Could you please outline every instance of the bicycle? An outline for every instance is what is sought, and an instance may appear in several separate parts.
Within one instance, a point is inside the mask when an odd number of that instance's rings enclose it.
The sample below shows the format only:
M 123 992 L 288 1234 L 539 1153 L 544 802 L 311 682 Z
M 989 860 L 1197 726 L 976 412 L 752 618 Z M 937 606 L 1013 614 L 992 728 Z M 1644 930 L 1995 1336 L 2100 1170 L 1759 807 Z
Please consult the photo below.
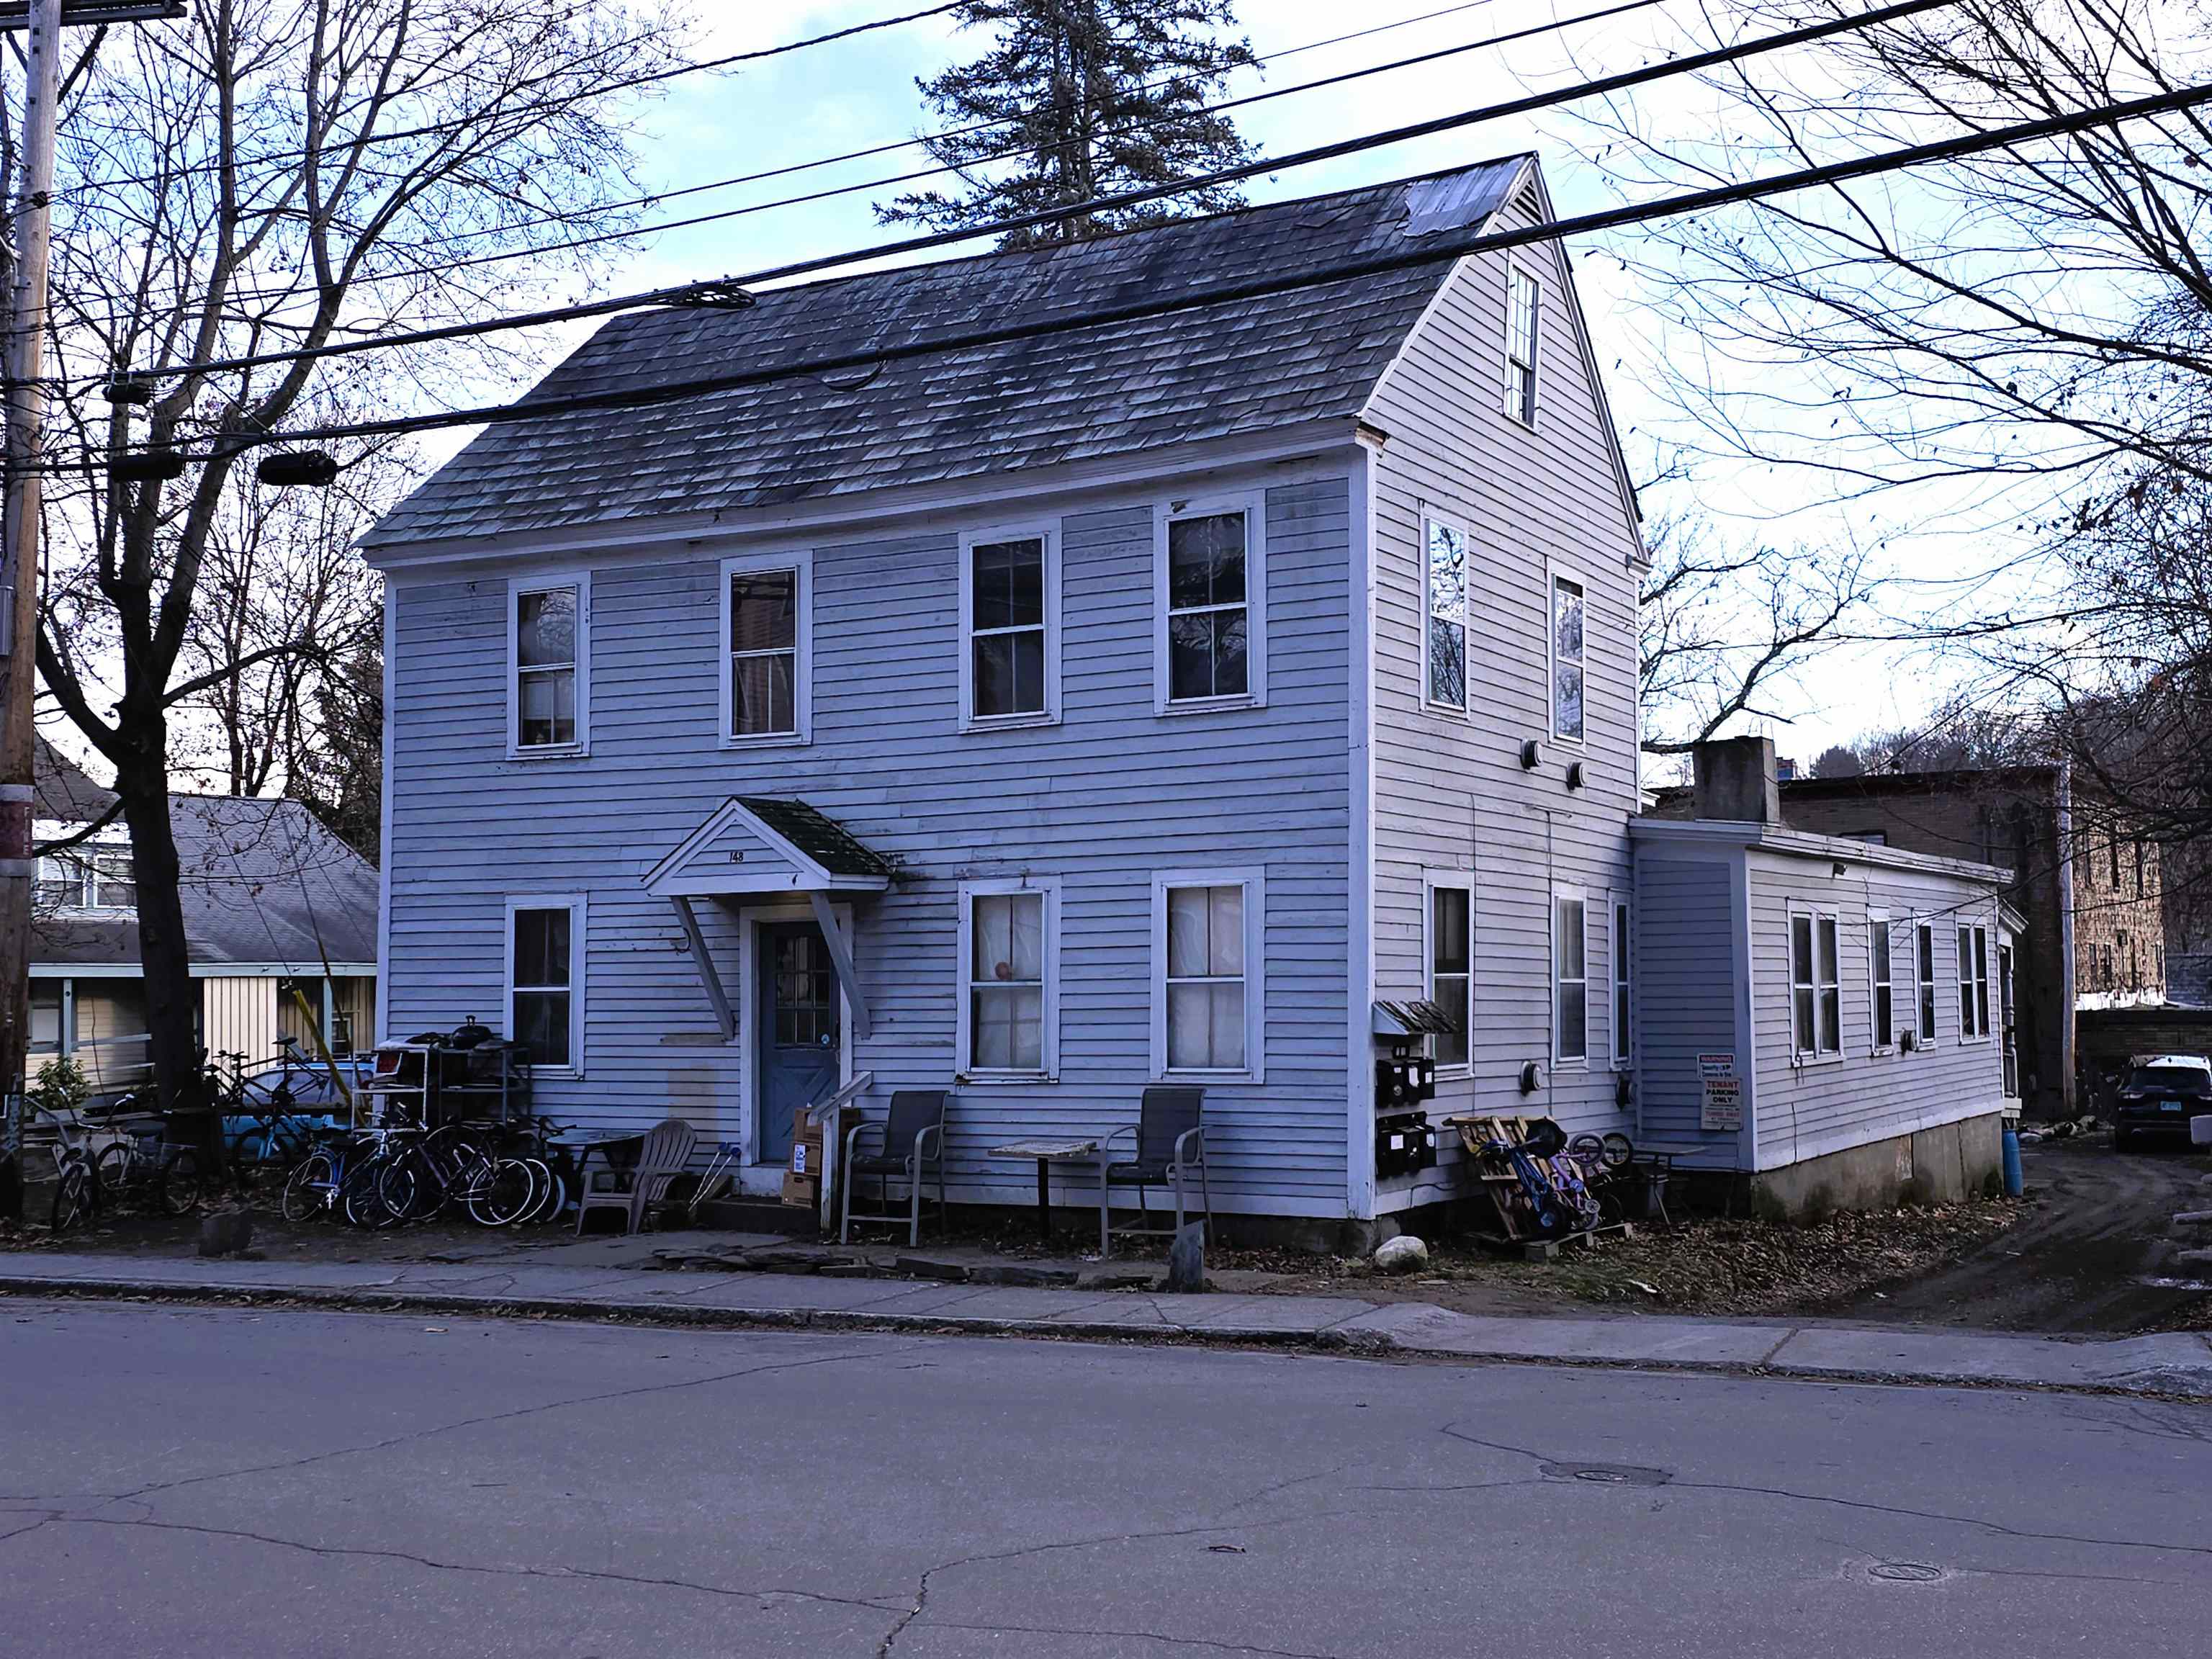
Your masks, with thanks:
M 288 1222 L 301 1223 L 317 1212 L 342 1216 L 351 1224 L 370 1230 L 389 1228 L 404 1220 L 412 1194 L 401 1184 L 412 1176 L 386 1175 L 393 1159 L 386 1141 L 390 1131 L 368 1130 L 353 1133 L 333 1131 L 289 1174 L 280 1200 L 280 1212 Z

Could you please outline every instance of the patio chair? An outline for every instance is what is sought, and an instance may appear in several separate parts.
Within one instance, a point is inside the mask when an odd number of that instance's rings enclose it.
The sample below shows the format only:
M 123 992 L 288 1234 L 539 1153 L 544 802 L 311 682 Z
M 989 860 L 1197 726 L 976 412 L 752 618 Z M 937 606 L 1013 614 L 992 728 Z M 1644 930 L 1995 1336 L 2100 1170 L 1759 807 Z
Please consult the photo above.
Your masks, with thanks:
M 644 1136 L 635 1164 L 627 1169 L 617 1169 L 610 1163 L 588 1173 L 578 1197 L 577 1234 L 582 1235 L 587 1216 L 593 1209 L 620 1208 L 625 1212 L 625 1232 L 641 1231 L 649 1206 L 664 1196 L 671 1182 L 688 1166 L 697 1138 L 696 1130 L 687 1121 L 672 1117 L 658 1124 Z
M 1193 1087 L 1153 1086 L 1143 1090 L 1139 1124 L 1115 1130 L 1101 1142 L 1097 1158 L 1102 1255 L 1110 1255 L 1112 1237 L 1173 1237 L 1185 1223 L 1187 1180 L 1194 1172 L 1200 1183 L 1202 1216 L 1210 1237 L 1211 1208 L 1202 1120 L 1203 1090 Z M 1151 1226 L 1146 1190 L 1153 1186 L 1170 1186 L 1175 1194 L 1175 1226 L 1167 1230 Z M 1142 1221 L 1116 1228 L 1111 1224 L 1112 1189 L 1116 1187 L 1136 1187 Z M 1112 1152 L 1115 1142 L 1126 1137 L 1134 1138 L 1134 1157 L 1116 1161 Z
M 858 1124 L 847 1133 L 842 1155 L 843 1189 L 839 1242 L 848 1242 L 852 1221 L 908 1222 L 910 1248 L 918 1246 L 923 1188 L 927 1174 L 934 1169 L 938 1192 L 936 1205 L 941 1227 L 945 1213 L 943 1131 L 948 1094 L 945 1091 L 898 1091 L 892 1093 L 887 1120 L 872 1120 Z M 875 1212 L 854 1209 L 854 1194 L 863 1175 L 877 1176 L 882 1208 Z M 892 1208 L 892 1182 L 903 1179 L 908 1189 L 905 1212 Z M 864 1155 L 857 1150 L 863 1137 L 881 1136 L 882 1151 Z

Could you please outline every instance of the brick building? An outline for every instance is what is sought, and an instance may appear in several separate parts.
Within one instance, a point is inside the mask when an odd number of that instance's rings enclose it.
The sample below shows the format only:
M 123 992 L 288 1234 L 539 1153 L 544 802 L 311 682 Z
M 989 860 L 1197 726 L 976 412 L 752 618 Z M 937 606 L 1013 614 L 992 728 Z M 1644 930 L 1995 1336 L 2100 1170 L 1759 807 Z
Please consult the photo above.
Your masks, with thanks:
M 1781 785 L 1782 816 L 1790 828 L 2008 867 L 2015 875 L 2005 899 L 2028 925 L 2017 947 L 2007 1034 L 2024 1109 L 2031 1116 L 2051 1118 L 2072 1114 L 2076 1073 L 2073 1010 L 2154 1005 L 2165 1001 L 2166 964 L 2160 848 L 2053 765 L 1794 779 Z M 1662 791 L 1654 811 L 1663 817 L 1689 815 L 1687 790 Z

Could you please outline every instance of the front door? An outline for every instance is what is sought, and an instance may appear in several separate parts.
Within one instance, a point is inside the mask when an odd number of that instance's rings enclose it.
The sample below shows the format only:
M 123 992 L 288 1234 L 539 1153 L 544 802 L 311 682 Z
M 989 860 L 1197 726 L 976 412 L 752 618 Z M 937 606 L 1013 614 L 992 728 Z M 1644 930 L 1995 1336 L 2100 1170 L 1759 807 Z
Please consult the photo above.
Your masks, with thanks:
M 2021 1092 L 2016 1023 L 2014 994 L 2014 950 L 2009 944 L 2000 944 L 1998 953 L 1998 967 L 2002 1060 L 2002 1093 L 2008 1097 L 2018 1097 Z
M 836 969 L 818 927 L 811 921 L 762 924 L 757 939 L 757 1017 L 755 1022 L 757 1073 L 757 1162 L 769 1164 L 787 1164 L 793 1146 L 794 1112 L 835 1087 L 841 1079 L 841 998 Z

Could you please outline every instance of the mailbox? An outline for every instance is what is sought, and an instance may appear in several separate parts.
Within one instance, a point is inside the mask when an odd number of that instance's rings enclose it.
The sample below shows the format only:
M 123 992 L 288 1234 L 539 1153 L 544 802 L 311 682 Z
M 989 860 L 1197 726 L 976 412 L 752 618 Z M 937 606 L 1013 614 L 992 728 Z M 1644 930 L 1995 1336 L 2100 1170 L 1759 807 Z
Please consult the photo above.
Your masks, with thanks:
M 1375 1167 L 1377 1178 L 1389 1178 L 1413 1173 L 1436 1164 L 1436 1131 L 1425 1112 L 1417 1109 L 1383 1115 L 1377 1119 Z
M 1432 1057 L 1401 1054 L 1376 1061 L 1376 1104 L 1378 1110 L 1386 1111 L 1413 1106 L 1433 1098 L 1436 1092 L 1436 1066 Z

